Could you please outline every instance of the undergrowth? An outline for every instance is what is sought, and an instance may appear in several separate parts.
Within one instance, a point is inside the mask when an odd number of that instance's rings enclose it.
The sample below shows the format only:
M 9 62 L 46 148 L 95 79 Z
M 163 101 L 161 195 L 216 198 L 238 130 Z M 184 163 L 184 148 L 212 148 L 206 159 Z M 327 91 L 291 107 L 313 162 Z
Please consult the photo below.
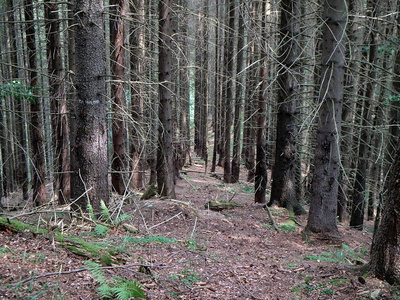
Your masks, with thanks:
M 127 280 L 122 278 L 118 276 L 113 277 L 110 279 L 107 278 L 104 271 L 98 263 L 91 261 L 85 261 L 85 264 L 91 273 L 93 277 L 99 285 L 97 289 L 98 293 L 101 298 L 110 299 L 128 300 L 132 298 L 140 298 L 145 299 L 146 297 L 141 285 L 141 284 L 134 280 Z

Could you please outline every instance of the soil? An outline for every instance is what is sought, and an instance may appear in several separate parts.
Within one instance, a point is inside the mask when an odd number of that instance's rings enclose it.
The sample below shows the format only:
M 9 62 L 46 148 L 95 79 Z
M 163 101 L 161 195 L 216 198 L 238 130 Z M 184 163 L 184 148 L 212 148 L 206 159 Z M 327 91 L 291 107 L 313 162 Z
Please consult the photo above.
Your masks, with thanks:
M 109 208 L 113 215 L 120 214 L 132 216 L 125 223 L 135 226 L 139 231 L 135 233 L 125 231 L 122 226 L 115 226 L 102 235 L 91 222 L 77 219 L 62 228 L 69 235 L 75 235 L 97 244 L 116 247 L 123 259 L 102 271 L 110 282 L 117 277 L 140 282 L 147 299 L 397 299 L 397 290 L 369 274 L 366 267 L 372 236 L 373 223 L 368 221 L 364 231 L 352 230 L 345 224 L 339 224 L 341 239 L 332 242 L 317 236 L 304 241 L 302 234 L 307 216 L 292 217 L 285 209 L 271 206 L 270 211 L 278 230 L 276 230 L 263 205 L 254 203 L 252 184 L 243 181 L 236 184 L 225 184 L 221 181 L 222 171 L 214 176 L 204 172 L 204 166 L 199 163 L 187 167 L 176 187 L 177 200 L 154 198 L 139 201 L 140 195 L 130 195 L 123 198 L 114 196 L 113 203 Z M 99 285 L 92 271 L 85 270 L 87 258 L 74 254 L 63 248 L 48 235 L 34 235 L 29 232 L 14 233 L 0 230 L 0 299 L 101 299 L 98 290 Z M 7 211 L 3 214 L 19 214 L 18 220 L 49 227 L 50 217 L 60 227 L 60 216 L 43 212 L 25 215 L 21 211 L 13 212 Z M 212 211 L 204 206 L 211 200 L 235 202 L 241 206 L 219 211 Z

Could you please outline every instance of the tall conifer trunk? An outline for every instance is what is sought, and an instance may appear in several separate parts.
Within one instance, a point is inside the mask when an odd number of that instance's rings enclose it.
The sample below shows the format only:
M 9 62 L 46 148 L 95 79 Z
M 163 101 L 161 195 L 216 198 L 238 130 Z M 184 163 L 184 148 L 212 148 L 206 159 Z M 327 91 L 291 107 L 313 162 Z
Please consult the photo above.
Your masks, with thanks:
M 95 212 L 99 213 L 101 209 L 100 205 L 102 200 L 107 204 L 109 199 L 108 178 L 107 135 L 107 109 L 105 76 L 106 72 L 105 63 L 104 12 L 103 0 L 88 1 L 84 0 L 76 0 L 75 5 L 75 40 L 76 60 L 75 83 L 77 94 L 77 99 L 72 105 L 74 111 L 71 120 L 71 194 L 75 207 L 86 210 L 87 204 L 91 204 Z
M 157 185 L 159 194 L 166 197 L 175 198 L 174 166 L 173 147 L 172 141 L 173 135 L 172 110 L 171 79 L 171 43 L 172 41 L 170 24 L 171 20 L 171 7 L 173 0 L 159 1 L 159 101 L 159 115 L 158 140 L 157 163 Z
M 347 5 L 345 0 L 324 0 L 324 11 L 322 19 L 323 25 L 323 34 L 320 90 L 319 89 L 320 103 L 318 118 L 315 158 L 314 161 L 314 174 L 312 184 L 312 191 L 308 221 L 305 232 L 323 233 L 333 238 L 338 236 L 337 219 L 336 221 L 337 209 L 338 182 L 340 167 L 339 143 L 341 131 L 341 124 L 343 93 L 343 88 L 345 57 L 345 30 L 347 19 Z

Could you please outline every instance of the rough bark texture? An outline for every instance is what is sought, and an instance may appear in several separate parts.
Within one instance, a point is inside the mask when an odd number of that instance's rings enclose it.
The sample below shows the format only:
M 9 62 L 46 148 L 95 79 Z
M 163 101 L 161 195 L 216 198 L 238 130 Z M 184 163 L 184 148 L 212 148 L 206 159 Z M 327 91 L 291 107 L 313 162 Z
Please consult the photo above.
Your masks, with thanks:
M 235 99 L 234 122 L 233 151 L 232 152 L 232 167 L 231 165 L 232 176 L 231 180 L 233 184 L 239 181 L 240 170 L 241 160 L 240 150 L 241 146 L 241 131 L 243 124 L 243 120 L 242 116 L 243 106 L 244 80 L 243 81 L 244 76 L 243 74 L 239 75 L 245 68 L 245 59 L 244 61 L 245 54 L 244 41 L 245 43 L 244 28 L 244 19 L 243 12 L 241 9 L 239 10 L 238 31 L 238 40 L 237 47 L 238 51 L 237 56 L 237 74 L 236 95 Z M 239 2 L 239 8 L 241 8 L 243 3 Z
M 299 111 L 297 105 L 299 86 L 299 45 L 300 24 L 298 18 L 300 14 L 300 1 L 284 0 L 281 3 L 281 10 L 280 33 L 281 38 L 279 54 L 280 67 L 278 71 L 278 110 L 276 130 L 276 142 L 275 161 L 269 206 L 276 200 L 278 205 L 292 210 L 297 214 L 305 213 L 304 209 L 302 209 L 296 196 L 296 160 L 299 159 L 296 142 L 298 130 L 297 119 Z
M 370 267 L 377 278 L 385 280 L 391 284 L 393 284 L 400 279 L 398 267 L 399 259 L 399 246 L 398 242 L 400 231 L 400 200 L 399 196 L 400 192 L 400 139 L 398 139 L 398 144 L 394 162 L 391 168 L 387 187 L 388 193 L 384 202 L 382 214 L 378 229 L 375 233 L 371 249 L 370 258 L 371 256 Z
M 80 197 L 74 205 L 85 210 L 89 200 L 95 212 L 99 213 L 101 200 L 107 203 L 109 198 L 108 179 L 107 134 L 107 128 L 105 72 L 105 59 L 104 20 L 103 1 L 99 0 L 88 1 L 80 0 L 75 2 L 76 33 L 75 37 L 76 55 L 76 66 L 75 79 L 77 94 L 77 101 L 73 104 L 74 112 L 70 123 L 74 123 L 71 129 L 71 167 L 72 171 L 71 182 L 71 197 L 75 200 Z
M 141 189 L 145 187 L 144 177 L 145 163 L 145 159 L 144 142 L 142 137 L 143 133 L 143 127 L 144 87 L 140 84 L 132 85 L 132 118 L 134 122 L 130 144 L 131 160 L 131 170 L 133 173 L 131 183 L 134 188 Z M 131 12 L 136 16 L 135 18 L 136 22 L 133 23 L 133 27 L 134 33 L 130 35 L 131 43 L 133 52 L 131 56 L 132 80 L 135 81 L 140 81 L 144 75 L 145 42 L 145 35 L 143 25 L 145 21 L 145 7 L 144 0 L 137 0 L 131 3 Z
M 170 24 L 171 20 L 171 7 L 173 0 L 159 1 L 159 101 L 159 114 L 158 142 L 157 165 L 157 185 L 159 194 L 166 197 L 175 198 L 174 167 L 174 156 L 172 140 L 173 135 L 172 112 L 171 77 L 171 41 L 172 41 Z
M 111 58 L 112 56 L 111 68 L 113 76 L 112 92 L 112 108 L 113 112 L 112 131 L 113 150 L 112 163 L 112 169 L 111 180 L 113 189 L 120 195 L 124 194 L 128 185 L 128 162 L 126 150 L 126 137 L 127 137 L 124 119 L 124 115 L 126 110 L 125 87 L 124 83 L 125 69 L 125 21 L 127 10 L 127 5 L 126 0 L 111 0 L 110 4 L 113 8 L 113 13 L 111 17 L 110 26 L 112 49 Z
M 34 205 L 41 205 L 47 202 L 46 197 L 45 174 L 45 161 L 43 147 L 42 122 L 41 116 L 41 98 L 37 96 L 38 94 L 38 86 L 36 56 L 36 48 L 34 23 L 33 4 L 32 0 L 24 0 L 26 27 L 26 37 L 28 61 L 30 88 L 32 91 L 34 96 L 30 103 L 31 114 L 30 127 L 32 148 L 34 169 L 32 186 L 33 192 L 33 198 L 32 200 Z
M 318 118 L 315 158 L 314 165 L 315 165 L 308 222 L 305 230 L 317 233 L 322 233 L 334 237 L 338 235 L 338 230 L 336 221 L 337 209 L 338 183 L 340 168 L 339 141 L 341 130 L 341 121 L 343 94 L 344 64 L 345 62 L 344 35 L 347 17 L 347 8 L 344 0 L 324 0 L 322 56 L 321 70 L 320 103 Z
M 259 78 L 261 82 L 258 93 L 257 127 L 256 146 L 256 157 L 255 180 L 255 203 L 265 203 L 266 190 L 267 184 L 267 175 L 266 130 L 267 121 L 266 116 L 266 100 L 268 73 L 268 67 L 266 63 L 266 54 L 265 49 L 262 49 L 260 63 L 261 61 L 260 70 L 260 74 Z M 261 26 L 263 43 L 266 43 L 266 1 L 262 1 L 262 24 Z
M 52 120 L 54 156 L 55 174 L 54 190 L 58 197 L 59 203 L 64 204 L 69 201 L 70 193 L 69 155 L 69 134 L 66 101 L 65 93 L 63 83 L 63 67 L 61 57 L 61 49 L 59 25 L 60 25 L 57 3 L 47 0 L 45 0 L 45 7 L 47 47 L 48 67 L 50 91 L 50 101 L 52 116 Z
M 231 183 L 231 138 L 232 116 L 232 112 L 234 92 L 234 66 L 233 62 L 234 50 L 234 34 L 235 8 L 235 4 L 234 0 L 230 0 L 227 2 L 228 16 L 228 27 L 225 39 L 226 43 L 225 50 L 224 59 L 226 63 L 226 68 L 225 72 L 226 80 L 226 90 L 224 102 L 224 112 L 225 116 L 224 120 L 223 157 L 224 181 L 227 183 Z

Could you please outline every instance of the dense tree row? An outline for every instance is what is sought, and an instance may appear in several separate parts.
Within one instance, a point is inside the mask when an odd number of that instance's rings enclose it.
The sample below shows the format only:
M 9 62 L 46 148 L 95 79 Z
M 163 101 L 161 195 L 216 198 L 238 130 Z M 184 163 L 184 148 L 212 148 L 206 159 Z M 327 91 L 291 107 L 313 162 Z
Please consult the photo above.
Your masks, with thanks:
M 158 195 L 175 198 L 175 184 L 183 165 L 191 163 L 192 151 L 205 162 L 205 172 L 222 172 L 223 181 L 230 183 L 246 180 L 255 184 L 255 202 L 280 205 L 297 214 L 305 213 L 304 205 L 311 205 L 306 232 L 322 233 L 334 237 L 338 236 L 337 221 L 349 221 L 352 228 L 363 229 L 364 215 L 369 219 L 381 216 L 386 227 L 388 208 L 381 210 L 387 196 L 392 207 L 398 204 L 384 183 L 397 174 L 390 168 L 394 162 L 400 122 L 400 55 L 399 44 L 400 4 L 395 0 L 324 0 L 318 1 L 288 0 L 266 0 L 254 1 L 232 0 L 196 1 L 186 0 L 96 0 L 91 1 L 9 0 L 0 2 L 0 68 L 0 167 L 0 196 L 4 198 L 19 191 L 28 206 L 42 205 L 49 201 L 51 191 L 60 204 L 72 203 L 75 208 L 85 208 L 89 202 L 98 212 L 101 201 L 108 202 L 111 191 L 121 195 L 156 184 Z

